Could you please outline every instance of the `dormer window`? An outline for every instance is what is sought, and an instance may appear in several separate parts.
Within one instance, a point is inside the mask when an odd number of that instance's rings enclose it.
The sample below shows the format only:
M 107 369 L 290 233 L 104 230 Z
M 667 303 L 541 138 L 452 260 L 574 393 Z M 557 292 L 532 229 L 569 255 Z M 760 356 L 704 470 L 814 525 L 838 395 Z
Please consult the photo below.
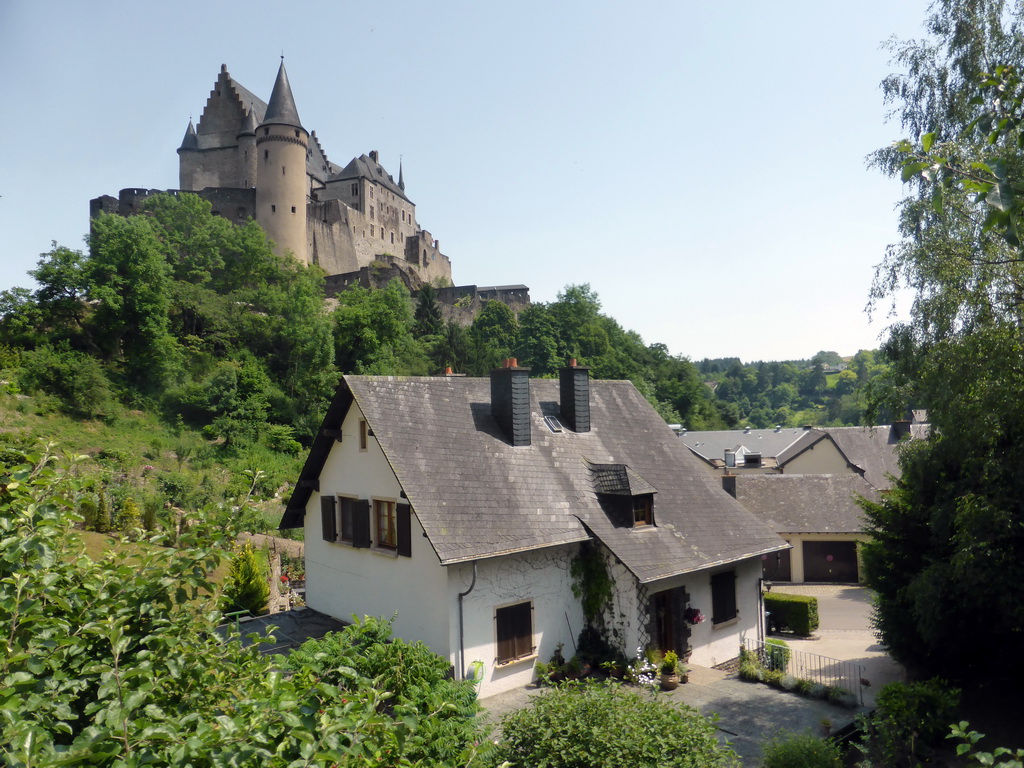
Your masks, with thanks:
M 645 526 L 653 524 L 653 494 L 645 494 L 638 496 L 632 496 L 633 523 L 633 527 Z

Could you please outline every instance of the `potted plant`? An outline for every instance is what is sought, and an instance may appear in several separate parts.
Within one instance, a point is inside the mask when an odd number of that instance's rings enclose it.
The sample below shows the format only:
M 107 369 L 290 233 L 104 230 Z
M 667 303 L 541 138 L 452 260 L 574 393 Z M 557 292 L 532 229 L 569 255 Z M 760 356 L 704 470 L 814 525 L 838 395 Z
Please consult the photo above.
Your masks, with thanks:
M 678 687 L 680 682 L 679 667 L 679 660 L 676 652 L 669 650 L 664 655 L 660 663 L 660 674 L 661 672 L 660 685 L 663 690 L 673 690 Z
M 830 736 L 833 724 L 831 720 L 827 717 L 825 717 L 820 720 L 821 733 L 824 738 Z

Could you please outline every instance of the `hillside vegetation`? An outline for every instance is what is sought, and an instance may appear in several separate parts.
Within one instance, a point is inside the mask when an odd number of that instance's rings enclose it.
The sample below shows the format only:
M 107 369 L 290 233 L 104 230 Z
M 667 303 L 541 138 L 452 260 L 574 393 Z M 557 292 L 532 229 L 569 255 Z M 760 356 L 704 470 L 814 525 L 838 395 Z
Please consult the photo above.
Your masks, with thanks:
M 147 529 L 180 527 L 181 512 L 226 503 L 244 493 L 265 503 L 246 523 L 255 532 L 272 528 L 341 373 L 430 376 L 450 367 L 459 372 L 480 376 L 514 356 L 536 376 L 551 376 L 572 357 L 598 378 L 631 380 L 667 421 L 698 429 L 860 422 L 866 385 L 882 370 L 869 351 L 858 353 L 850 369 L 838 372 L 839 355 L 823 352 L 808 361 L 744 365 L 738 360 L 704 361 L 698 366 L 660 344 L 649 344 L 602 312 L 599 297 L 586 285 L 567 286 L 554 302 L 533 304 L 517 316 L 502 302 L 488 302 L 468 327 L 443 319 L 432 286 L 425 286 L 414 300 L 397 280 L 376 291 L 353 286 L 333 301 L 324 301 L 324 273 L 273 253 L 262 229 L 251 221 L 239 227 L 212 213 L 209 203 L 191 194 L 152 196 L 142 214 L 127 218 L 104 214 L 93 220 L 86 253 L 55 245 L 30 273 L 38 287 L 0 292 L 0 449 L 30 449 L 40 438 L 94 459 L 77 470 L 90 475 L 93 499 L 85 504 L 85 525 L 100 531 L 123 528 L 140 520 Z

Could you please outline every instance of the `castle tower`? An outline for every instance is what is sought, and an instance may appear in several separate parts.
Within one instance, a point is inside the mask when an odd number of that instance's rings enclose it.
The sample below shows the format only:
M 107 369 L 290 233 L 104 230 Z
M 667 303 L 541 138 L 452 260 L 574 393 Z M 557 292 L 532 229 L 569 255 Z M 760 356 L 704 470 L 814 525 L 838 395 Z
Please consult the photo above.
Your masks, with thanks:
M 306 160 L 309 134 L 301 125 L 284 65 L 282 61 L 265 115 L 257 130 L 256 219 L 275 243 L 279 254 L 289 251 L 303 264 L 308 264 L 307 249 L 307 187 Z
M 237 137 L 241 176 L 241 186 L 248 189 L 256 186 L 258 165 L 257 160 L 258 152 L 256 147 L 257 129 L 258 128 L 254 109 L 250 106 L 243 121 L 241 129 Z
M 198 152 L 198 138 L 192 121 L 190 117 L 189 123 L 181 144 L 177 151 L 180 159 L 179 174 L 179 189 L 190 189 L 189 182 L 190 184 L 189 172 L 185 169 L 190 169 L 192 164 L 186 160 L 187 155 L 189 158 Z

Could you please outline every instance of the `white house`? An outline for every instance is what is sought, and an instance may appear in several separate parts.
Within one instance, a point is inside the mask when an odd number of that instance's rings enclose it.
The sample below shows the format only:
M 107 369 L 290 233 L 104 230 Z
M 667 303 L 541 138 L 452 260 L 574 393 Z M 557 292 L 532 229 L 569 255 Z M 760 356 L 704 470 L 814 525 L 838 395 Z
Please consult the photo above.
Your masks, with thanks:
M 561 642 L 568 658 L 585 623 L 579 599 L 574 596 L 571 562 L 583 550 L 600 554 L 614 587 L 604 613 L 614 641 L 629 657 L 648 644 L 692 654 L 692 663 L 710 665 L 736 657 L 741 638 L 759 634 L 761 556 L 788 546 L 775 532 L 727 494 L 628 381 L 590 381 L 586 367 L 562 368 L 560 380 L 534 380 L 513 361 L 487 378 L 409 378 L 346 376 L 330 406 L 281 523 L 281 528 L 305 527 L 307 602 L 311 608 L 344 620 L 356 615 L 396 616 L 395 633 L 406 640 L 420 640 L 450 661 L 461 677 L 479 670 L 482 697 L 530 683 L 537 658 L 547 660 Z M 684 619 L 698 609 L 708 620 L 694 625 Z

